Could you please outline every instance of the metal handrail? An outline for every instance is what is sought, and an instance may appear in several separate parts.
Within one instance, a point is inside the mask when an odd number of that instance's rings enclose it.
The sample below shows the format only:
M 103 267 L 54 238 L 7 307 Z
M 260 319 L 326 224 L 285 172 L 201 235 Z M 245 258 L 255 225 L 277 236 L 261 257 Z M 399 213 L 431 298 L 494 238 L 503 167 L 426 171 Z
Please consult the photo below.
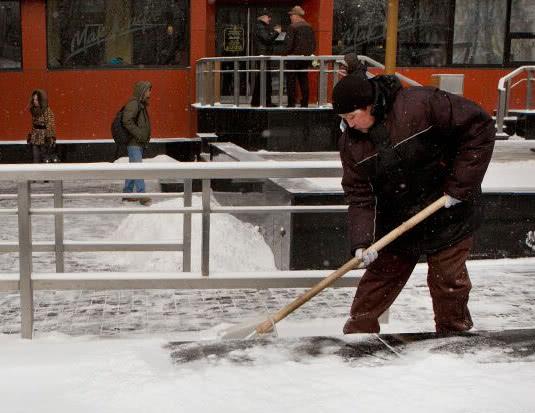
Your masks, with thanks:
M 531 106 L 532 92 L 532 83 L 535 79 L 534 75 L 535 73 L 535 66 L 521 66 L 501 78 L 498 83 L 498 107 L 496 115 L 496 121 L 497 133 L 500 137 L 504 135 L 503 129 L 504 125 L 504 121 L 509 111 L 509 104 L 511 92 L 512 89 L 525 81 L 527 89 L 526 94 L 526 104 L 525 108 L 529 110 Z M 511 85 L 513 79 L 519 75 L 524 73 L 527 73 L 527 77 Z
M 328 85 L 335 85 L 339 79 L 340 68 L 344 60 L 344 55 L 276 56 L 262 56 L 216 57 L 207 57 L 199 59 L 196 64 L 196 79 L 197 83 L 196 94 L 196 102 L 194 106 L 201 107 L 208 106 L 212 107 L 219 103 L 218 98 L 219 92 L 215 90 L 220 79 L 215 75 L 233 74 L 234 87 L 233 92 L 233 107 L 240 107 L 240 95 L 239 86 L 241 74 L 259 73 L 260 89 L 260 107 L 266 107 L 266 73 L 278 73 L 279 83 L 279 107 L 282 107 L 284 78 L 287 72 L 307 72 L 318 73 L 319 78 L 318 85 L 318 107 L 328 108 L 332 105 L 328 101 Z M 296 70 L 288 70 L 284 64 L 288 61 L 304 61 L 315 62 L 315 68 Z M 364 55 L 359 55 L 358 59 L 369 66 L 384 70 L 384 65 Z M 395 74 L 403 81 L 412 86 L 421 86 L 421 84 L 397 72 Z M 233 69 L 221 69 L 216 66 L 225 62 L 234 62 Z M 255 68 L 240 69 L 239 65 L 243 62 L 256 63 Z M 269 69 L 269 62 L 278 62 L 278 68 Z M 373 75 L 368 71 L 369 77 Z
M 212 179 L 246 178 L 251 179 L 286 178 L 342 177 L 342 169 L 340 161 L 310 161 L 288 162 L 259 161 L 255 162 L 227 162 L 167 164 L 163 163 L 129 164 L 32 164 L 0 165 L 0 181 L 16 181 L 18 186 L 17 209 L 0 209 L 18 217 L 18 242 L 0 242 L 0 252 L 19 252 L 19 271 L 18 284 L 21 300 L 21 334 L 23 338 L 31 338 L 33 333 L 33 289 L 52 289 L 88 288 L 97 289 L 124 288 L 246 288 L 243 286 L 281 287 L 285 285 L 314 285 L 315 279 L 304 280 L 301 276 L 293 277 L 287 274 L 283 277 L 275 276 L 270 279 L 249 277 L 225 279 L 209 277 L 210 237 L 210 216 L 214 213 L 278 213 L 343 212 L 348 207 L 337 205 L 307 206 L 267 206 L 215 207 L 211 205 L 210 183 Z M 56 272 L 63 272 L 63 252 L 113 251 L 183 251 L 183 269 L 188 272 L 183 276 L 174 278 L 153 273 L 147 274 L 143 277 L 118 273 L 94 274 L 86 278 L 67 276 L 52 276 L 33 278 L 32 252 L 56 252 Z M 149 179 L 178 178 L 185 179 L 184 208 L 131 207 L 119 208 L 64 208 L 63 180 L 116 180 L 125 178 Z M 151 214 L 184 212 L 184 228 L 183 243 L 151 241 L 142 243 L 115 241 L 64 241 L 63 214 L 90 214 L 111 212 L 124 214 L 135 213 Z M 31 233 L 31 216 L 40 214 L 55 215 L 55 242 L 34 242 Z M 54 182 L 54 208 L 31 208 L 31 182 L 35 180 L 46 180 Z M 201 214 L 201 274 L 190 274 L 191 248 L 191 216 L 194 212 Z M 202 183 L 202 207 L 191 207 L 192 179 L 200 179 Z M 0 280 L 0 288 L 13 288 L 15 280 L 8 278 Z M 347 286 L 347 280 L 338 285 Z

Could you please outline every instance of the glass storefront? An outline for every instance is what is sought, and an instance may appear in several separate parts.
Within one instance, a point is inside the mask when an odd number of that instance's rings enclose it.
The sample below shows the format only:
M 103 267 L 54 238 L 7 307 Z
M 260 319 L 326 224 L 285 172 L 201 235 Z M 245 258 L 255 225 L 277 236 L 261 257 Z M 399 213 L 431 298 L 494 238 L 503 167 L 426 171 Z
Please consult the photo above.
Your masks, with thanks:
M 447 48 L 450 35 L 450 22 L 452 9 L 450 0 L 401 0 L 399 7 L 398 38 L 398 65 L 403 66 L 441 66 L 447 63 Z M 356 52 L 384 62 L 384 46 L 385 40 L 386 2 L 378 2 L 374 0 L 335 0 L 333 36 L 333 54 L 345 54 L 351 52 Z
M 488 66 L 535 61 L 535 8 L 532 0 L 400 0 L 399 8 L 398 53 L 397 62 L 399 66 L 407 66 L 484 65 Z M 386 2 L 378 2 L 374 0 L 334 0 L 333 54 L 345 54 L 351 52 L 366 55 L 379 61 L 384 61 Z M 508 25 L 507 18 L 510 13 L 510 20 Z
M 267 7 L 260 5 L 228 5 L 224 4 L 218 5 L 216 15 L 216 55 L 221 56 L 233 56 L 256 55 L 254 36 L 255 24 L 262 9 L 267 8 L 272 16 L 271 25 L 281 25 L 283 33 L 291 23 L 288 13 L 292 6 L 291 2 L 285 5 L 278 5 Z M 232 72 L 221 75 L 221 94 L 224 102 L 224 96 L 233 96 L 234 78 Z M 253 76 L 248 72 L 240 78 L 240 95 L 250 94 Z M 283 40 L 284 35 L 275 41 L 273 55 L 279 55 L 284 54 L 285 44 Z M 240 62 L 240 69 L 249 70 L 255 68 L 248 62 Z M 221 70 L 231 70 L 234 63 L 222 63 Z M 278 90 L 278 78 L 276 75 L 272 81 L 274 90 Z
M 49 68 L 113 67 L 117 66 L 136 67 L 173 66 L 184 67 L 189 65 L 189 0 L 47 0 L 47 30 L 48 62 Z
M 512 62 L 535 62 L 535 5 L 533 0 L 512 0 L 510 28 L 510 45 L 509 60 Z
M 21 42 L 21 28 L 20 5 L 20 1 L 6 1 L 0 0 L 0 69 L 19 69 L 22 67 Z
M 455 7 L 455 17 L 453 51 L 453 64 L 472 65 L 476 64 L 483 65 L 503 64 L 504 56 L 504 43 L 506 28 L 507 0 L 457 0 Z

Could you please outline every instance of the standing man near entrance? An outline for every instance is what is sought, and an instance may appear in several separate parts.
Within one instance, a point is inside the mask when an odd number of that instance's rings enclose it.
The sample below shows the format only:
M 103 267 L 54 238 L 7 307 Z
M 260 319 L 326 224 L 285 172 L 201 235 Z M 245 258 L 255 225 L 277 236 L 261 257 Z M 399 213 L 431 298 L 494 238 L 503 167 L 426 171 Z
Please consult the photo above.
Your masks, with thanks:
M 396 76 L 380 76 L 368 79 L 356 73 L 347 76 L 338 82 L 333 91 L 333 110 L 342 117 L 347 126 L 339 142 L 343 171 L 342 185 L 348 205 L 348 225 L 352 252 L 368 267 L 360 282 L 350 312 L 350 317 L 343 329 L 344 333 L 378 333 L 380 329 L 378 319 L 392 304 L 405 285 L 421 256 L 425 254 L 428 265 L 427 281 L 432 298 L 436 332 L 441 333 L 470 330 L 473 325 L 468 306 L 471 284 L 465 263 L 473 243 L 473 234 L 481 220 L 481 184 L 491 158 L 495 140 L 495 126 L 491 118 L 481 107 L 466 99 L 435 88 L 425 87 L 403 88 Z M 374 242 L 444 194 L 448 196 L 445 207 L 379 252 L 367 248 Z
M 254 55 L 273 55 L 273 47 L 275 40 L 281 32 L 281 28 L 279 25 L 271 26 L 271 13 L 265 8 L 260 10 L 260 14 L 256 21 L 254 35 Z M 260 74 L 255 72 L 254 81 L 254 87 L 252 95 L 251 106 L 260 106 Z M 266 106 L 273 106 L 271 102 L 272 90 L 271 76 L 269 62 L 267 62 L 266 69 L 268 70 L 266 73 Z
M 127 146 L 128 155 L 130 163 L 142 163 L 143 152 L 148 146 L 151 136 L 151 128 L 150 121 L 147 109 L 151 94 L 152 86 L 149 81 L 140 81 L 135 84 L 133 94 L 129 101 L 124 108 L 122 118 L 122 124 L 131 136 Z M 145 193 L 145 183 L 143 179 L 126 179 L 123 192 L 128 193 L 133 193 L 135 188 L 138 193 Z M 126 197 L 122 200 L 129 202 L 135 202 L 139 201 L 143 206 L 150 206 L 152 200 L 148 197 L 140 198 Z
M 314 53 L 316 46 L 314 34 L 312 27 L 304 18 L 305 12 L 301 6 L 294 6 L 289 12 L 291 23 L 287 32 L 287 40 L 286 55 L 298 55 L 309 56 Z M 304 71 L 308 69 L 310 65 L 309 61 L 298 61 L 287 61 L 286 68 L 291 71 L 286 73 L 287 79 L 288 107 L 295 107 L 296 101 L 296 78 L 299 82 L 302 97 L 301 107 L 308 107 L 309 95 L 308 72 Z M 301 72 L 292 72 L 292 70 L 298 70 Z

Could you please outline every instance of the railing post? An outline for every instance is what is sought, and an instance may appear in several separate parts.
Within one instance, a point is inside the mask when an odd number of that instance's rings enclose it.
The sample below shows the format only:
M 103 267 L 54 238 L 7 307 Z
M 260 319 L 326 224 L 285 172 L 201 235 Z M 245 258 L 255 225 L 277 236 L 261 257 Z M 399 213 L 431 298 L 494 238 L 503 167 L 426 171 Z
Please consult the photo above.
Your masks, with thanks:
M 498 104 L 498 108 L 496 116 L 496 121 L 497 133 L 499 134 L 503 132 L 504 120 L 505 115 L 507 110 L 506 105 L 506 98 L 507 90 L 503 91 L 501 90 L 499 91 Z M 507 83 L 506 86 L 504 87 L 507 87 Z
M 210 179 L 203 179 L 202 182 L 202 224 L 201 255 L 201 272 L 202 276 L 209 276 L 209 267 L 210 245 L 210 209 L 211 211 L 210 203 Z
M 327 75 L 326 64 L 324 60 L 320 59 L 319 87 L 318 98 L 318 106 L 321 107 L 325 105 L 327 101 L 327 86 L 328 82 Z
M 187 212 L 183 214 L 183 272 L 191 272 L 191 213 Z M 192 207 L 192 179 L 184 179 L 184 207 Z
M 31 222 L 30 212 L 31 200 L 31 189 L 29 180 L 18 184 L 18 195 L 17 199 L 18 207 L 19 267 L 19 285 L 21 313 L 21 334 L 22 338 L 31 339 L 33 332 L 33 290 L 31 276 L 32 278 L 32 245 Z
M 56 271 L 58 273 L 64 273 L 64 214 L 55 214 L 54 218 L 55 228 L 55 249 Z M 54 181 L 54 208 L 63 208 L 63 181 Z
M 220 61 L 216 61 L 215 63 L 214 61 L 214 103 L 216 102 L 220 103 L 221 101 L 221 79 L 222 75 L 221 70 L 221 63 Z
M 263 60 L 260 60 L 260 77 L 259 75 L 260 83 L 260 106 L 266 107 L 266 60 L 261 59 Z
M 202 61 L 201 63 L 200 61 L 196 63 L 196 90 L 196 102 L 197 102 L 202 104 L 201 93 L 201 77 Z
M 206 71 L 207 69 L 206 64 L 204 61 L 199 63 L 200 66 L 198 76 L 198 84 L 199 102 L 201 105 L 205 105 L 207 101 L 206 96 L 206 80 L 207 76 Z
M 208 62 L 209 74 L 208 79 L 209 79 L 207 87 L 208 89 L 208 95 L 209 97 L 208 102 L 210 106 L 214 106 L 215 102 L 215 64 L 213 61 L 209 61 L 211 62 Z
M 279 106 L 283 107 L 283 102 L 284 82 L 284 71 L 285 63 L 284 58 L 281 58 L 279 62 Z
M 333 86 L 336 85 L 339 80 L 340 76 L 339 72 L 340 70 L 340 62 L 339 64 L 336 60 L 333 64 Z
M 240 94 L 240 82 L 239 65 L 239 61 L 235 59 L 233 68 L 234 98 L 234 104 L 235 106 L 239 106 Z
M 510 104 L 511 86 L 511 81 L 509 78 L 505 83 L 505 115 L 507 112 Z

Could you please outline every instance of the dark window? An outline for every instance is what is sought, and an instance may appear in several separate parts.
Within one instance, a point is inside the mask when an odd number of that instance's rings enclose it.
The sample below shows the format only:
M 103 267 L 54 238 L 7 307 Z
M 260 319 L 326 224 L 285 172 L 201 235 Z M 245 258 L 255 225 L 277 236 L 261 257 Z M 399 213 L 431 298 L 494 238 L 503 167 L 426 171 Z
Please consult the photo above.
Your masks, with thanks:
M 398 50 L 397 65 L 402 66 L 445 66 L 448 62 L 448 47 L 451 35 L 450 23 L 453 10 L 451 0 L 400 0 L 398 31 Z
M 532 0 L 512 0 L 511 7 L 510 32 L 508 42 L 509 48 L 508 61 L 514 63 L 531 62 L 535 62 L 535 8 Z
M 367 56 L 380 61 L 384 61 L 385 11 L 385 2 L 379 2 L 375 0 L 334 0 L 334 7 L 333 38 L 333 54 L 343 54 L 354 52 Z
M 399 7 L 398 34 L 398 54 L 397 63 L 401 66 L 441 66 L 446 64 L 448 60 L 448 47 L 451 36 L 451 23 L 452 5 L 451 0 L 401 0 Z M 333 39 L 333 54 L 341 54 L 356 52 L 384 62 L 384 54 L 387 2 L 379 2 L 375 0 L 335 0 Z
M 20 1 L 6 1 L 0 0 L 0 69 L 21 69 L 21 29 L 20 6 Z
M 47 21 L 48 63 L 51 68 L 101 67 L 128 66 L 187 66 L 189 62 L 188 0 L 47 0 Z
M 477 64 L 486 65 L 503 64 L 504 43 L 506 28 L 507 0 L 457 0 L 455 7 L 454 34 L 452 60 L 454 64 L 472 65 Z

